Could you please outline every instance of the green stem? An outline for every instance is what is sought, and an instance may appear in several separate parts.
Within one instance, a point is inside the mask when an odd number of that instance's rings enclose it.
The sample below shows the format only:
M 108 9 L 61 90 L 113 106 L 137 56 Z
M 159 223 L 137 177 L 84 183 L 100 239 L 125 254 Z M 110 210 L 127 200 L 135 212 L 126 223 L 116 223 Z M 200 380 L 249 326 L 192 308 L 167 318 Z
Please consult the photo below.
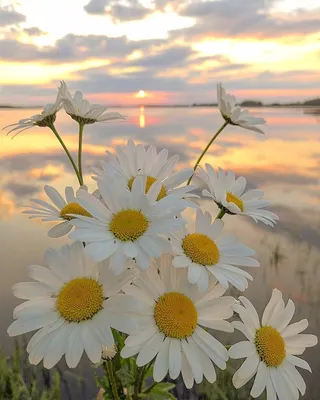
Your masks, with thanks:
M 76 165 L 71 155 L 63 141 L 56 129 L 53 123 L 49 125 L 49 127 L 52 131 L 60 143 L 69 159 L 77 176 L 79 183 L 80 186 L 84 185 L 81 177 L 79 173 Z
M 223 208 L 221 209 L 220 210 L 216 218 L 217 219 L 222 219 L 223 217 L 226 213 L 226 212 Z
M 209 142 L 199 157 L 193 169 L 196 170 L 202 159 L 213 142 L 222 131 L 229 123 L 230 122 L 226 121 L 224 123 L 215 134 Z M 189 185 L 192 179 L 193 175 L 188 179 L 187 185 Z
M 82 153 L 83 135 L 83 131 L 84 125 L 83 123 L 79 123 L 79 138 L 78 155 L 78 166 L 79 174 L 81 178 L 81 179 L 83 183 L 82 165 Z
M 153 382 L 150 386 L 143 391 L 143 394 L 146 394 L 150 392 L 158 383 L 159 382 Z
M 134 393 L 133 398 L 134 400 L 138 400 L 139 398 L 139 394 L 141 390 L 143 382 L 144 374 L 145 367 L 141 367 L 143 368 L 138 368 L 137 378 L 136 379 L 134 385 Z
M 114 374 L 113 369 L 113 365 L 111 361 L 112 360 L 107 360 L 104 364 L 107 372 L 109 381 L 111 386 L 111 388 L 113 395 L 113 399 L 116 400 L 120 400 L 117 389 L 117 385 Z

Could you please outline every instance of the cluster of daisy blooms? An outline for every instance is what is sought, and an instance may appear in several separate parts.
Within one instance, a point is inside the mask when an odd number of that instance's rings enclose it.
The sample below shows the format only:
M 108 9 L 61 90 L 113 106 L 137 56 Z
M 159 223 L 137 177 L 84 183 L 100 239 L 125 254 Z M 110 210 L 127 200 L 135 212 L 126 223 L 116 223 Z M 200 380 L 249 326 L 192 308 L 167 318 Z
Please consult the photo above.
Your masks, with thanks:
M 317 336 L 301 333 L 309 326 L 306 319 L 290 324 L 296 308 L 291 300 L 285 305 L 281 292 L 275 288 L 261 319 L 250 301 L 241 295 L 238 299 L 224 294 L 230 285 L 243 292 L 253 278 L 243 267 L 259 267 L 254 250 L 246 246 L 234 235 L 223 234 L 225 214 L 251 217 L 254 221 L 273 226 L 279 217 L 264 208 L 271 203 L 264 199 L 262 190 L 246 190 L 246 179 L 207 164 L 202 169 L 199 165 L 209 146 L 201 154 L 194 167 L 175 172 L 178 156 L 169 157 L 166 149 L 157 152 L 154 146 L 146 147 L 129 140 L 127 145 L 107 155 L 100 168 L 93 171 L 97 189 L 91 194 L 83 183 L 81 156 L 83 127 L 98 122 L 125 119 L 118 113 L 107 113 L 105 107 L 89 104 L 79 91 L 72 95 L 62 81 L 55 104 L 47 105 L 41 114 L 19 121 L 12 130 L 20 131 L 35 126 L 50 128 L 63 146 L 80 181 L 77 190 L 67 185 L 64 197 L 53 186 L 45 186 L 44 190 L 51 203 L 36 198 L 24 213 L 34 218 L 57 223 L 47 234 L 54 239 L 68 234 L 74 242 L 57 250 L 46 250 L 46 266 L 32 265 L 27 268 L 32 282 L 15 283 L 13 290 L 15 296 L 26 301 L 13 310 L 14 321 L 8 329 L 8 335 L 14 336 L 37 330 L 27 345 L 30 364 L 43 363 L 44 367 L 51 368 L 64 356 L 70 369 L 77 366 L 84 352 L 93 363 L 107 358 L 112 398 L 118 399 L 129 391 L 117 384 L 112 357 L 117 353 L 123 359 L 134 357 L 139 372 L 152 368 L 155 387 L 169 375 L 172 380 L 181 376 L 188 390 L 204 379 L 212 383 L 216 381 L 216 367 L 225 370 L 229 359 L 247 358 L 233 376 L 233 385 L 239 389 L 255 376 L 250 395 L 256 399 L 266 390 L 268 400 L 295 400 L 305 393 L 306 385 L 296 367 L 311 371 L 308 363 L 299 357 L 307 347 L 316 346 Z M 236 100 L 218 84 L 219 109 L 225 121 L 214 138 L 229 124 L 262 133 L 257 125 L 265 123 L 264 119 L 254 117 L 236 105 Z M 79 143 L 78 166 L 66 148 L 54 125 L 57 111 L 62 107 L 79 125 Z M 212 200 L 218 207 L 217 217 L 202 211 L 195 201 L 197 185 L 189 183 L 196 174 L 203 184 L 202 195 Z M 214 331 L 231 332 L 238 330 L 247 338 L 227 349 L 215 336 Z M 196 211 L 195 229 L 188 230 L 182 214 L 189 207 Z M 130 398 L 139 399 L 139 388 L 135 387 Z M 125 338 L 122 348 L 114 337 Z M 143 373 L 136 377 L 141 389 Z

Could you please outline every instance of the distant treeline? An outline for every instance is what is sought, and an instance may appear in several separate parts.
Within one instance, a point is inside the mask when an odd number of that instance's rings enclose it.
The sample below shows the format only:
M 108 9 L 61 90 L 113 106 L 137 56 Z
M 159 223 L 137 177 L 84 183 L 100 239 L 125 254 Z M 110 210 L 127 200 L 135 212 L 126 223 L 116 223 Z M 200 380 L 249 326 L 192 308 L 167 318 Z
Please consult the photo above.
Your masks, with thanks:
M 242 107 L 268 107 L 297 106 L 301 107 L 302 106 L 320 106 L 320 98 L 316 98 L 316 99 L 309 100 L 302 102 L 282 103 L 278 103 L 264 104 L 264 103 L 260 101 L 250 100 L 246 100 L 238 104 Z M 217 103 L 194 103 L 192 106 L 194 107 L 199 106 L 217 106 Z

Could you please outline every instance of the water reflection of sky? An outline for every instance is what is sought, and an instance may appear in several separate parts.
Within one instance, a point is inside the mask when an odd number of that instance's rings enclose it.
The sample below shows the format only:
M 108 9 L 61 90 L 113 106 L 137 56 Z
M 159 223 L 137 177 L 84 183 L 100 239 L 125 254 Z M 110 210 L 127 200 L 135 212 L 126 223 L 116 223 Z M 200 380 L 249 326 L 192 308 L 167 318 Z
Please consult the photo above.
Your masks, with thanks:
M 234 231 L 245 243 L 254 248 L 263 267 L 255 272 L 255 279 L 246 293 L 261 309 L 269 297 L 273 287 L 277 287 L 297 302 L 297 319 L 307 317 L 310 321 L 310 330 L 320 335 L 320 317 L 317 311 L 320 299 L 319 285 L 320 281 L 320 130 L 318 115 L 304 113 L 302 109 L 254 109 L 253 111 L 268 120 L 267 140 L 258 140 L 254 134 L 236 127 L 227 127 L 205 158 L 205 162 L 234 171 L 247 177 L 249 186 L 263 189 L 267 198 L 274 202 L 274 211 L 280 215 L 280 221 L 275 229 L 271 230 L 262 225 L 256 225 L 247 220 L 226 216 L 226 231 Z M 11 295 L 11 285 L 26 278 L 25 265 L 43 263 L 43 253 L 48 246 L 58 247 L 69 239 L 50 240 L 46 235 L 48 226 L 34 220 L 30 221 L 21 214 L 21 206 L 27 203 L 30 197 L 45 198 L 42 185 L 51 184 L 62 191 L 67 184 L 76 187 L 77 182 L 70 166 L 53 135 L 47 129 L 35 128 L 25 132 L 12 140 L 2 134 L 0 138 L 0 248 L 1 260 L 0 305 L 2 320 L 0 336 L 1 344 L 7 345 L 11 342 L 4 332 L 12 317 L 12 307 L 20 302 Z M 115 146 L 124 144 L 129 137 L 145 144 L 153 144 L 160 148 L 167 148 L 171 154 L 180 154 L 180 167 L 192 166 L 214 131 L 223 121 L 215 108 L 141 108 L 120 110 L 129 117 L 126 122 L 115 124 L 96 124 L 85 128 L 84 161 L 85 181 L 92 190 L 95 183 L 90 179 L 92 166 L 97 166 L 106 149 L 113 151 Z M 62 112 L 57 119 L 57 126 L 71 152 L 77 151 L 76 129 L 77 125 Z M 0 110 L 0 128 L 32 114 L 37 110 Z M 314 371 L 320 371 L 320 352 L 316 349 L 306 353 L 306 358 L 310 360 Z M 214 213 L 217 207 L 205 200 L 202 207 Z M 317 385 L 315 380 L 304 374 L 311 384 L 309 397 Z M 192 220 L 192 213 L 188 213 Z

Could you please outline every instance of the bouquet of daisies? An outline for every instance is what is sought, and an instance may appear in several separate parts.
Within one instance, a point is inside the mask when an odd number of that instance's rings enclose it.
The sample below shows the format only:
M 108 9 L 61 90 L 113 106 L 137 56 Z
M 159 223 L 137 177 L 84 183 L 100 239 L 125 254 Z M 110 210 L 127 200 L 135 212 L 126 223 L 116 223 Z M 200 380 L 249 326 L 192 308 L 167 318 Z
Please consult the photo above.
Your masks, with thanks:
M 13 285 L 13 295 L 25 301 L 13 310 L 14 321 L 8 329 L 8 335 L 15 336 L 35 331 L 27 346 L 30 364 L 43 362 L 44 368 L 53 368 L 63 356 L 69 368 L 76 367 L 85 353 L 92 363 L 101 363 L 106 371 L 100 398 L 137 400 L 150 397 L 160 399 L 175 398 L 169 391 L 175 384 L 165 382 L 181 377 L 187 390 L 204 380 L 215 382 L 218 369 L 225 370 L 229 359 L 246 359 L 233 376 L 233 385 L 239 389 L 254 377 L 250 396 L 258 399 L 266 389 L 267 400 L 295 400 L 305 393 L 306 385 L 296 367 L 311 371 L 308 363 L 299 357 L 307 347 L 316 346 L 317 336 L 301 333 L 309 326 L 306 319 L 290 324 L 296 308 L 291 300 L 285 305 L 280 290 L 274 289 L 261 319 L 250 301 L 241 295 L 238 299 L 225 294 L 230 285 L 243 293 L 252 279 L 246 268 L 259 267 L 254 250 L 242 243 L 236 236 L 223 234 L 225 214 L 251 217 L 254 221 L 273 226 L 279 217 L 264 208 L 271 204 L 258 189 L 246 190 L 246 179 L 208 164 L 201 168 L 201 161 L 213 142 L 227 125 L 234 125 L 263 134 L 259 126 L 265 123 L 264 119 L 254 117 L 237 105 L 235 98 L 218 85 L 218 104 L 224 122 L 199 157 L 194 166 L 174 172 L 179 160 L 178 156 L 169 156 L 167 150 L 158 151 L 153 145 L 147 148 L 130 140 L 125 147 L 108 152 L 99 169 L 93 171 L 97 189 L 91 194 L 83 181 L 82 164 L 82 142 L 84 127 L 94 123 L 126 119 L 120 113 L 107 111 L 105 107 L 89 103 L 79 91 L 72 95 L 62 81 L 55 103 L 47 105 L 42 112 L 10 126 L 15 133 L 36 126 L 49 128 L 58 139 L 71 163 L 79 182 L 78 188 L 66 187 L 63 195 L 51 186 L 45 186 L 44 190 L 50 202 L 33 198 L 24 213 L 34 218 L 57 223 L 47 233 L 52 238 L 68 235 L 74 242 L 58 250 L 48 249 L 45 255 L 46 266 L 32 265 L 27 268 L 32 281 Z M 79 148 L 77 161 L 73 158 L 55 127 L 56 114 L 62 107 L 79 126 Z M 218 207 L 217 216 L 202 211 L 195 201 L 197 185 L 191 183 L 195 174 L 203 184 L 202 195 L 212 200 Z M 238 329 L 244 336 L 244 340 L 228 348 L 215 337 L 216 331 L 229 332 Z M 195 228 L 188 231 L 182 212 L 191 207 L 196 214 Z

